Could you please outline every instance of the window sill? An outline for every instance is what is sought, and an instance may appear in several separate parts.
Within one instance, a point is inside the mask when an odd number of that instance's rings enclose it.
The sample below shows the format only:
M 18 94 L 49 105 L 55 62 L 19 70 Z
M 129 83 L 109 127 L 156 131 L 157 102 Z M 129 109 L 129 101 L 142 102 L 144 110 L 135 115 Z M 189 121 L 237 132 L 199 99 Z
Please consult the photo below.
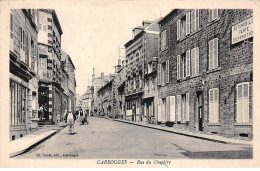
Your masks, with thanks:
M 191 79 L 196 78 L 201 76 L 201 74 L 197 74 L 197 75 L 190 76 L 189 78 Z
M 220 20 L 220 17 L 217 18 L 211 21 L 207 24 L 207 27 L 215 23 Z
M 207 74 L 219 71 L 221 70 L 221 67 L 217 67 L 219 68 L 215 68 L 210 70 L 205 71 L 207 72 Z
M 168 49 L 168 47 L 167 47 L 164 49 L 160 50 L 160 53 L 162 53 Z
M 208 126 L 221 126 L 221 124 L 219 123 L 208 123 Z
M 252 123 L 234 123 L 234 126 L 252 126 Z
M 203 29 L 199 28 L 193 32 L 191 32 L 187 35 L 183 37 L 176 41 L 179 43 L 184 40 L 197 33 L 201 31 Z

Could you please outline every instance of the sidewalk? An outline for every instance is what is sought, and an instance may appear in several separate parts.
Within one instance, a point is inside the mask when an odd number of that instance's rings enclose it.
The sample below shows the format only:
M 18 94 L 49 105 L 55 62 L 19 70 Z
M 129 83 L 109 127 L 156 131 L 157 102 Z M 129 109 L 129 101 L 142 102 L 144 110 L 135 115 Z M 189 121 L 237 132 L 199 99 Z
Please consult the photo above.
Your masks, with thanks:
M 241 140 L 239 139 L 229 138 L 217 135 L 204 133 L 200 132 L 195 132 L 183 130 L 178 129 L 171 127 L 163 126 L 159 125 L 155 125 L 139 122 L 128 121 L 119 119 L 114 119 L 106 117 L 103 117 L 103 118 L 125 123 L 150 128 L 173 133 L 186 136 L 203 139 L 216 142 L 224 143 L 237 144 L 248 145 L 252 146 L 253 145 L 253 141 Z
M 66 125 L 64 122 L 61 123 L 57 125 L 46 125 L 41 128 L 38 130 L 29 134 L 28 134 L 25 136 L 16 140 L 10 142 L 10 157 L 13 157 L 23 153 L 36 146 L 45 140 L 52 136 L 56 133 L 63 129 Z

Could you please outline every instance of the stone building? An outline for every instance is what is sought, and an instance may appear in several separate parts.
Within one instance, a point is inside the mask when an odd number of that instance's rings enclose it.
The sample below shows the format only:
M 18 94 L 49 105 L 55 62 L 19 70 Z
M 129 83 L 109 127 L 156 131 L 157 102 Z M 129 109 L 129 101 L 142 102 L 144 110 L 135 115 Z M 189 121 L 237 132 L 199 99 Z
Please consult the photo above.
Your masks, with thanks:
M 82 109 L 85 113 L 87 116 L 91 116 L 91 105 L 92 95 L 91 91 L 90 86 L 87 86 L 87 89 L 81 97 L 81 103 L 80 101 Z
M 14 140 L 18 138 L 22 137 L 28 133 L 37 129 L 37 125 L 34 121 L 38 118 L 37 114 L 38 108 L 38 79 L 37 77 L 38 67 L 37 63 L 38 59 L 37 43 L 38 31 L 38 10 L 32 9 L 11 9 L 10 12 L 10 48 L 9 55 L 10 73 L 9 77 L 10 77 L 9 115 L 10 120 L 9 124 L 10 132 L 10 140 Z
M 151 123 L 156 124 L 157 118 L 156 119 L 157 113 L 158 92 L 157 89 L 157 71 L 158 53 L 159 49 L 158 45 L 159 41 L 159 27 L 158 23 L 159 19 L 158 20 L 154 22 L 148 27 L 144 30 L 145 34 L 144 35 L 144 46 L 145 54 L 143 55 L 144 61 L 144 73 L 143 77 L 144 83 L 143 104 L 143 118 L 147 123 Z
M 97 96 L 97 92 L 105 83 L 109 81 L 109 77 L 104 75 L 104 73 L 101 73 L 101 76 L 96 76 L 95 73 L 95 68 L 93 68 L 92 80 L 91 83 L 92 81 L 91 90 L 91 113 L 92 111 L 94 116 L 98 116 L 100 115 L 100 111 L 98 110 L 99 108 L 99 103 L 100 105 L 99 98 Z
M 253 18 L 253 11 L 241 9 L 236 10 L 218 9 L 175 9 L 159 21 L 161 42 L 160 46 L 158 72 L 158 90 L 159 94 L 158 113 L 158 122 L 178 128 L 195 131 L 200 131 L 223 135 L 229 137 L 248 137 L 252 138 L 253 134 L 252 128 L 253 116 L 252 112 L 253 68 L 253 32 L 252 28 Z
M 55 10 L 47 9 L 39 9 L 39 32 L 38 36 L 39 58 L 38 62 L 39 66 L 39 106 L 44 106 L 44 113 L 41 120 L 48 121 L 51 123 L 55 122 L 56 116 L 62 114 L 62 93 L 64 90 L 61 86 L 62 79 L 61 58 L 61 35 L 63 34 L 62 29 L 57 16 Z
M 151 61 L 151 58 L 156 57 L 158 53 L 158 24 L 155 22 L 143 21 L 141 26 L 135 27 L 133 30 L 133 39 L 128 41 L 125 45 L 126 51 L 126 78 L 125 87 L 126 91 L 125 96 L 126 116 L 126 120 L 137 121 L 146 121 L 149 115 L 144 116 L 143 106 L 144 84 L 143 79 L 144 81 L 144 67 L 148 69 L 148 65 Z M 151 106 L 151 101 L 153 101 L 154 96 L 152 94 L 152 100 L 149 99 L 148 96 L 144 96 L 145 105 Z M 155 78 L 151 75 L 145 79 L 149 84 L 150 80 L 154 85 Z M 152 109 L 151 107 L 147 108 Z
M 115 112 L 115 116 L 116 118 L 125 119 L 125 81 L 126 77 L 125 68 L 125 61 L 122 61 L 122 67 L 120 64 L 121 63 L 119 59 L 118 66 L 120 65 L 120 70 L 116 70 L 116 73 L 118 73 L 113 80 L 113 82 L 115 89 L 116 107 Z
M 62 114 L 66 108 L 68 112 L 69 111 L 75 112 L 76 108 L 76 86 L 75 71 L 75 67 L 71 58 L 65 51 L 61 50 L 62 55 L 61 56 L 61 67 L 64 74 L 61 79 L 61 86 L 64 90 L 64 92 L 62 94 Z

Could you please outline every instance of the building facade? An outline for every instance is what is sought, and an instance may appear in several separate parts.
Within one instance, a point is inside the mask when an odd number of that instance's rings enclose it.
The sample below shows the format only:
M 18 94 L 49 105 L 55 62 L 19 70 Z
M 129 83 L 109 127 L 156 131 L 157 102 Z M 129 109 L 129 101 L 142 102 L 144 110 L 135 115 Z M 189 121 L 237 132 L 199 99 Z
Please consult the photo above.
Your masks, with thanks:
M 32 9 L 11 9 L 10 12 L 10 49 L 9 53 L 10 75 L 10 95 L 9 99 L 10 103 L 9 107 L 10 123 L 10 140 L 14 140 L 18 138 L 22 137 L 28 133 L 37 129 L 37 124 L 35 124 L 34 120 L 37 120 L 38 100 L 38 79 L 37 75 L 38 71 L 38 67 L 37 63 L 38 59 L 37 43 L 38 31 L 38 10 Z
M 91 105 L 92 95 L 90 86 L 88 86 L 87 89 L 81 97 L 80 103 L 83 111 L 84 111 L 87 116 L 91 116 Z
M 61 56 L 61 36 L 63 33 L 57 16 L 55 10 L 39 9 L 39 33 L 38 37 L 39 55 L 39 91 L 38 89 L 39 95 L 39 106 L 42 106 L 44 109 L 43 116 L 40 117 L 44 121 L 48 121 L 52 123 L 56 122 L 57 118 L 55 117 L 62 114 L 62 95 L 64 90 L 61 86 L 62 79 Z
M 134 38 L 125 44 L 126 52 L 126 80 L 125 87 L 126 91 L 125 96 L 126 116 L 126 120 L 137 121 L 144 121 L 146 122 L 155 116 L 154 99 L 156 95 L 155 89 L 148 93 L 148 88 L 145 92 L 146 94 L 144 95 L 144 86 L 148 86 L 148 84 L 155 85 L 155 79 L 154 75 L 150 73 L 148 75 L 148 64 L 151 68 L 153 57 L 158 57 L 158 43 L 159 39 L 158 32 L 159 30 L 157 22 L 143 21 L 142 26 L 139 26 L 133 29 L 133 34 Z M 144 113 L 144 105 L 146 111 Z M 145 79 L 143 78 L 145 74 Z M 146 81 L 146 84 L 143 82 Z
M 159 22 L 160 28 L 160 38 L 161 38 L 158 69 L 158 90 L 159 94 L 158 107 L 158 122 L 178 128 L 195 131 L 199 131 L 222 135 L 228 137 L 247 137 L 252 138 L 253 134 L 252 127 L 252 120 L 253 116 L 252 112 L 253 68 L 253 32 L 252 28 L 253 18 L 253 10 L 203 9 L 174 9 Z

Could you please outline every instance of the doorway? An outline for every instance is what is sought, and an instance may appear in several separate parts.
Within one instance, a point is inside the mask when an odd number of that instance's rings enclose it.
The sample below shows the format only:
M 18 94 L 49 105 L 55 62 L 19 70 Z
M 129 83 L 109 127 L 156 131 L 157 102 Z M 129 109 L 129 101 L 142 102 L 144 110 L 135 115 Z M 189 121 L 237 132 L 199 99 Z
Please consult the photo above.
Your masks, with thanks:
M 197 109 L 198 113 L 197 117 L 198 115 L 198 131 L 203 131 L 203 116 L 204 118 L 203 109 L 203 94 L 202 92 L 198 92 L 197 94 L 198 102 L 197 100 L 198 104 L 198 108 Z

